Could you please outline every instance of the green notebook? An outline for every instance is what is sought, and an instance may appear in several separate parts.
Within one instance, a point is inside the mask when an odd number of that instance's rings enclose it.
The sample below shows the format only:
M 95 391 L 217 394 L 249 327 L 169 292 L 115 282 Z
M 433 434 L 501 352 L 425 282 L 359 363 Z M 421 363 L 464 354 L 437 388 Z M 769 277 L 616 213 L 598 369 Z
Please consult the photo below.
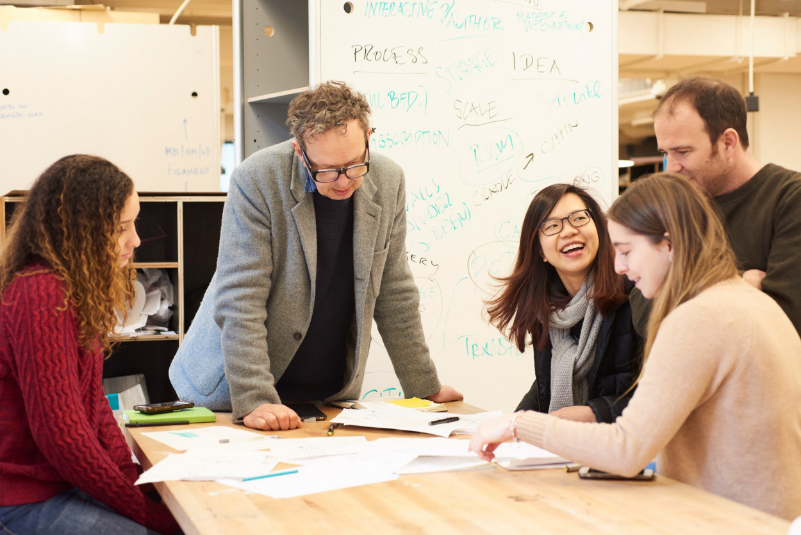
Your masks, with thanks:
M 188 421 L 191 423 L 197 423 L 212 422 L 216 421 L 216 416 L 213 412 L 206 408 L 200 407 L 195 407 L 167 413 L 151 415 L 144 414 L 134 410 L 126 410 L 122 413 L 128 416 L 130 423 L 142 423 L 165 422 Z M 128 421 L 123 418 L 123 423 L 129 423 Z

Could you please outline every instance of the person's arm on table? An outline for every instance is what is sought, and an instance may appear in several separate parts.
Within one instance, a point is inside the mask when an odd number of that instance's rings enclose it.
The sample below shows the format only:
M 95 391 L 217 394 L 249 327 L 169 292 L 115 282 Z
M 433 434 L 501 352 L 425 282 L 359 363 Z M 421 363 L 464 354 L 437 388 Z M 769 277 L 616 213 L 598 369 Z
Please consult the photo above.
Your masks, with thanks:
M 103 447 L 84 417 L 85 411 L 80 395 L 86 388 L 78 377 L 79 357 L 74 314 L 69 310 L 53 313 L 63 306 L 63 298 L 52 291 L 52 286 L 37 276 L 25 279 L 26 295 L 17 297 L 16 302 L 26 304 L 10 312 L 28 336 L 17 337 L 13 353 L 15 372 L 25 403 L 27 420 L 34 440 L 47 460 L 63 478 L 79 489 L 121 514 L 153 530 L 163 533 L 172 533 L 180 529 L 166 507 L 147 498 L 131 481 L 130 467 L 119 467 L 120 458 L 112 459 L 112 454 Z M 54 352 L 48 342 L 57 340 L 64 352 Z M 114 456 L 119 458 L 123 451 L 117 450 Z M 109 425 L 107 418 L 101 425 Z M 101 434 L 108 436 L 108 429 Z
M 523 412 L 517 425 L 517 437 L 525 441 L 584 465 L 629 477 L 635 475 L 659 453 L 677 432 L 694 408 L 713 393 L 711 386 L 715 377 L 722 377 L 730 370 L 721 370 L 721 355 L 735 355 L 739 341 L 705 336 L 714 327 L 704 327 L 703 318 L 686 309 L 676 309 L 662 324 L 638 388 L 627 407 L 614 424 L 585 423 L 566 420 L 535 412 Z M 491 460 L 499 443 L 511 438 L 511 422 L 515 415 L 507 415 L 481 425 L 471 440 L 470 450 L 476 452 L 483 460 Z M 688 373 L 676 373 L 685 369 Z
M 437 403 L 463 400 L 463 395 L 451 387 L 441 385 L 425 339 L 419 308 L 419 291 L 415 283 L 406 258 L 406 222 L 405 179 L 401 171 L 401 176 L 387 256 L 382 275 L 380 291 L 375 303 L 374 318 L 406 397 L 427 398 Z
M 246 426 L 265 430 L 294 429 L 301 424 L 297 414 L 280 402 L 271 370 L 267 344 L 266 305 L 270 293 L 273 264 L 271 251 L 272 233 L 270 214 L 254 179 L 243 167 L 239 166 L 232 175 L 230 187 L 224 210 L 217 267 L 217 285 L 215 299 L 215 320 L 222 332 L 221 342 L 226 374 L 230 389 L 234 421 L 243 418 Z

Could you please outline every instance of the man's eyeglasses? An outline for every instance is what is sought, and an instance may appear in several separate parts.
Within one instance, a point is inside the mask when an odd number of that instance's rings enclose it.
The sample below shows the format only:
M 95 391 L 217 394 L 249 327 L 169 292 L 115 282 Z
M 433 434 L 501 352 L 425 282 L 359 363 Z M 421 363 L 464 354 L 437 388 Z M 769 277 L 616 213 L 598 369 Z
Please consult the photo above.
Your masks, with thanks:
M 319 183 L 332 183 L 339 179 L 340 174 L 344 174 L 349 179 L 355 179 L 366 175 L 369 170 L 369 147 L 367 144 L 364 150 L 366 150 L 364 163 L 357 164 L 342 168 L 338 168 L 315 170 L 312 169 L 304 149 L 300 148 L 306 166 L 310 173 L 313 181 Z
M 586 209 L 574 211 L 566 217 L 551 219 L 544 221 L 540 226 L 540 230 L 544 235 L 549 236 L 557 234 L 561 232 L 563 228 L 563 223 L 566 219 L 574 228 L 577 228 L 586 225 L 590 222 L 591 218 L 590 212 Z

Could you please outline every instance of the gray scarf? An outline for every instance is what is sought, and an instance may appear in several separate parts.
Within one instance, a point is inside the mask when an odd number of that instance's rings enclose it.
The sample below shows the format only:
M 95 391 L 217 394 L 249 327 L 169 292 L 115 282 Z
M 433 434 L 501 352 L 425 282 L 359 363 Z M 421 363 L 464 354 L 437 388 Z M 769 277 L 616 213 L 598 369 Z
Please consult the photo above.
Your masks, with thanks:
M 589 396 L 589 385 L 588 374 L 594 361 L 595 346 L 602 321 L 602 316 L 597 310 L 593 301 L 587 297 L 592 286 L 593 274 L 589 273 L 579 291 L 566 307 L 551 314 L 549 331 L 552 347 L 551 370 L 551 395 L 549 413 L 568 406 L 585 405 Z M 583 319 L 584 320 L 578 341 L 571 335 L 570 329 Z

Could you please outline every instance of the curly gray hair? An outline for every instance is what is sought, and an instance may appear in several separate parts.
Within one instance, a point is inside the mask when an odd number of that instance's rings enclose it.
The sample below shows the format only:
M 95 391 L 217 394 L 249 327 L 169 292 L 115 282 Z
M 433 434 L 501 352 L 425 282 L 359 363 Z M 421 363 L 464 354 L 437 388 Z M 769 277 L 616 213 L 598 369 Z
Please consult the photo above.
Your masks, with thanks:
M 364 131 L 366 138 L 370 129 L 369 120 L 371 109 L 365 97 L 357 91 L 349 87 L 346 83 L 337 81 L 331 81 L 320 84 L 315 88 L 301 94 L 291 102 L 288 111 L 288 118 L 286 122 L 293 136 L 305 148 L 306 140 L 336 127 L 343 134 L 347 126 L 347 122 L 354 119 L 359 121 Z

